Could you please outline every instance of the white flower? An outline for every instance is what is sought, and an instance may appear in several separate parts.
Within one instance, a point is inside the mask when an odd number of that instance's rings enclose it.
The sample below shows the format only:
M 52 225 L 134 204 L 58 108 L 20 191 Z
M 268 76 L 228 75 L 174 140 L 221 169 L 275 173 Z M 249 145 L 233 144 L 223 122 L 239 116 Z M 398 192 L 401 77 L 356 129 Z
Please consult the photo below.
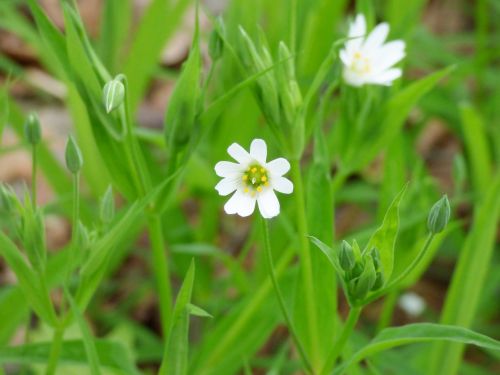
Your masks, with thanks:
M 234 143 L 228 147 L 228 154 L 238 162 L 236 163 L 225 161 L 218 162 L 215 166 L 215 171 L 217 175 L 223 178 L 215 187 L 221 196 L 226 196 L 234 192 L 232 196 L 225 204 L 224 209 L 227 214 L 237 214 L 243 217 L 251 215 L 257 202 L 261 215 L 267 219 L 277 216 L 280 211 L 280 205 L 274 190 L 286 194 L 293 193 L 293 182 L 282 176 L 290 170 L 290 163 L 285 158 L 279 158 L 266 163 L 267 147 L 265 142 L 260 139 L 254 139 L 251 144 L 249 154 L 240 144 Z
M 391 67 L 405 57 L 405 43 L 401 40 L 397 40 L 386 43 L 384 43 L 389 32 L 389 25 L 386 23 L 382 23 L 376 26 L 369 35 L 365 36 L 367 32 L 366 27 L 366 21 L 364 15 L 358 14 L 349 29 L 348 37 L 353 39 L 348 40 L 345 44 L 344 48 L 340 52 L 340 57 L 344 65 L 343 74 L 344 80 L 349 84 L 353 86 L 361 86 L 365 84 L 374 84 L 390 86 L 394 80 L 400 77 L 402 73 L 401 69 Z

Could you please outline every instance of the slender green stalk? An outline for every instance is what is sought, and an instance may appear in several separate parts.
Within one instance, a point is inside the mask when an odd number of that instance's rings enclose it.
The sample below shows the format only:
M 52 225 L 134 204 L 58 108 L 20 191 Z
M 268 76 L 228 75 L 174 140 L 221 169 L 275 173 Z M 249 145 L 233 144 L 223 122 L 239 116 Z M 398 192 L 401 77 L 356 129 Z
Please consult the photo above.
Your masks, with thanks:
M 269 276 L 273 286 L 284 318 L 288 329 L 296 345 L 302 360 L 308 372 L 309 373 L 313 373 L 312 368 L 310 364 L 305 351 L 296 333 L 296 331 L 291 318 L 287 310 L 284 298 L 281 292 L 275 272 L 270 240 L 268 223 L 266 219 L 262 219 L 265 244 L 265 250 Z
M 65 325 L 61 323 L 55 330 L 54 333 L 50 352 L 48 364 L 46 370 L 46 375 L 50 375 L 55 374 L 59 358 L 63 340 L 65 329 Z
M 368 304 L 376 300 L 382 296 L 386 294 L 401 283 L 413 270 L 424 257 L 434 238 L 436 234 L 430 233 L 427 238 L 425 243 L 422 249 L 417 256 L 408 267 L 385 287 L 374 293 L 367 298 L 363 302 L 364 305 Z
M 79 173 L 73 173 L 73 188 L 72 192 L 73 198 L 72 223 L 71 247 L 67 253 L 67 263 L 65 280 L 65 284 L 68 285 L 69 280 L 71 272 L 73 269 L 74 260 L 77 258 L 77 249 L 78 231 L 80 200 L 79 190 L 79 186 L 80 180 Z M 64 297 L 62 300 L 64 301 Z
M 310 341 L 312 367 L 319 366 L 321 359 L 319 356 L 319 349 L 317 313 L 314 297 L 314 287 L 312 271 L 312 263 L 310 253 L 310 243 L 308 239 L 308 233 L 305 202 L 305 193 L 301 174 L 300 161 L 296 159 L 292 159 L 291 164 L 291 171 L 295 190 L 294 195 L 296 202 L 296 215 L 299 240 L 301 265 L 301 273 L 305 290 L 305 301 L 307 313 L 307 324 Z
M 33 144 L 32 149 L 32 174 L 31 189 L 31 193 L 33 205 L 35 208 L 37 204 L 37 148 L 36 144 Z
M 361 313 L 362 307 L 358 306 L 353 306 L 350 310 L 346 321 L 343 328 L 340 336 L 329 355 L 325 365 L 321 371 L 321 375 L 328 375 L 331 371 L 337 359 L 341 353 L 357 322 Z
M 165 245 L 161 221 L 160 217 L 158 215 L 152 214 L 149 218 L 148 226 L 152 250 L 152 261 L 153 271 L 157 284 L 159 296 L 160 312 L 163 331 L 164 335 L 168 333 L 172 311 L 172 295 L 169 271 L 168 262 L 165 250 Z

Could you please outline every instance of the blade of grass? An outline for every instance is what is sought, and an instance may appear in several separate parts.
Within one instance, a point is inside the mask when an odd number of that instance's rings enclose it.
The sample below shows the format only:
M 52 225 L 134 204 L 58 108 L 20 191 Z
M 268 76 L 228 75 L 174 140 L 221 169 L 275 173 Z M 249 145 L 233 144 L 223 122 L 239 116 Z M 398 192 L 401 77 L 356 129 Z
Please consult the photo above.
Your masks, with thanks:
M 476 313 L 487 272 L 490 267 L 493 254 L 498 222 L 500 215 L 500 173 L 497 173 L 485 192 L 484 199 L 476 208 L 474 215 L 474 220 L 471 231 L 467 237 L 460 254 L 446 298 L 440 321 L 444 324 L 450 324 L 462 326 L 467 328 L 473 325 L 477 318 Z M 431 374 L 449 375 L 456 374 L 459 369 L 465 345 L 456 343 L 447 345 L 440 343 L 434 346 L 430 363 Z

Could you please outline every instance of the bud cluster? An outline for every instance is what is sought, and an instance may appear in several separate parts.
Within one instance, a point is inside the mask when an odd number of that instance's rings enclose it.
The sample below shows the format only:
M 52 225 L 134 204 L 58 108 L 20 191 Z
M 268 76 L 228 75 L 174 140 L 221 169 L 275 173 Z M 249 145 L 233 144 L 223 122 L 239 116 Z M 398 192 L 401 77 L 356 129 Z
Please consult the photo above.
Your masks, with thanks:
M 238 53 L 245 68 L 252 74 L 262 73 L 256 80 L 256 94 L 259 105 L 273 131 L 284 133 L 288 140 L 293 143 L 293 147 L 298 153 L 303 147 L 303 120 L 300 114 L 303 102 L 301 92 L 295 76 L 295 64 L 293 56 L 284 42 L 280 42 L 277 60 L 273 60 L 264 35 L 261 31 L 257 44 L 253 41 L 242 27 L 239 28 L 241 41 L 238 45 Z
M 356 241 L 354 241 L 352 246 L 347 242 L 343 240 L 338 257 L 338 263 L 343 272 L 342 277 L 346 286 L 346 291 L 351 301 L 359 301 L 364 299 L 369 292 L 380 289 L 384 283 L 384 279 L 379 250 L 375 247 L 362 253 Z

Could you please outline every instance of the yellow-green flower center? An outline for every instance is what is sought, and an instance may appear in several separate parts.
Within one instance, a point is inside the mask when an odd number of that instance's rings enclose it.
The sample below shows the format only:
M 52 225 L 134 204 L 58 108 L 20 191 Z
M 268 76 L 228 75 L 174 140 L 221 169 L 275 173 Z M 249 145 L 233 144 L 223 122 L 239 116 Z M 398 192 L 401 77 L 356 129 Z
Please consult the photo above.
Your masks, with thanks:
M 360 75 L 364 75 L 370 73 L 371 71 L 371 64 L 370 59 L 367 58 L 363 56 L 360 52 L 355 52 L 353 61 L 351 64 L 350 69 L 356 73 Z
M 242 179 L 244 186 L 244 192 L 249 193 L 253 195 L 257 192 L 262 192 L 263 188 L 269 186 L 269 179 L 268 172 L 265 168 L 258 164 L 253 164 L 243 173 Z

